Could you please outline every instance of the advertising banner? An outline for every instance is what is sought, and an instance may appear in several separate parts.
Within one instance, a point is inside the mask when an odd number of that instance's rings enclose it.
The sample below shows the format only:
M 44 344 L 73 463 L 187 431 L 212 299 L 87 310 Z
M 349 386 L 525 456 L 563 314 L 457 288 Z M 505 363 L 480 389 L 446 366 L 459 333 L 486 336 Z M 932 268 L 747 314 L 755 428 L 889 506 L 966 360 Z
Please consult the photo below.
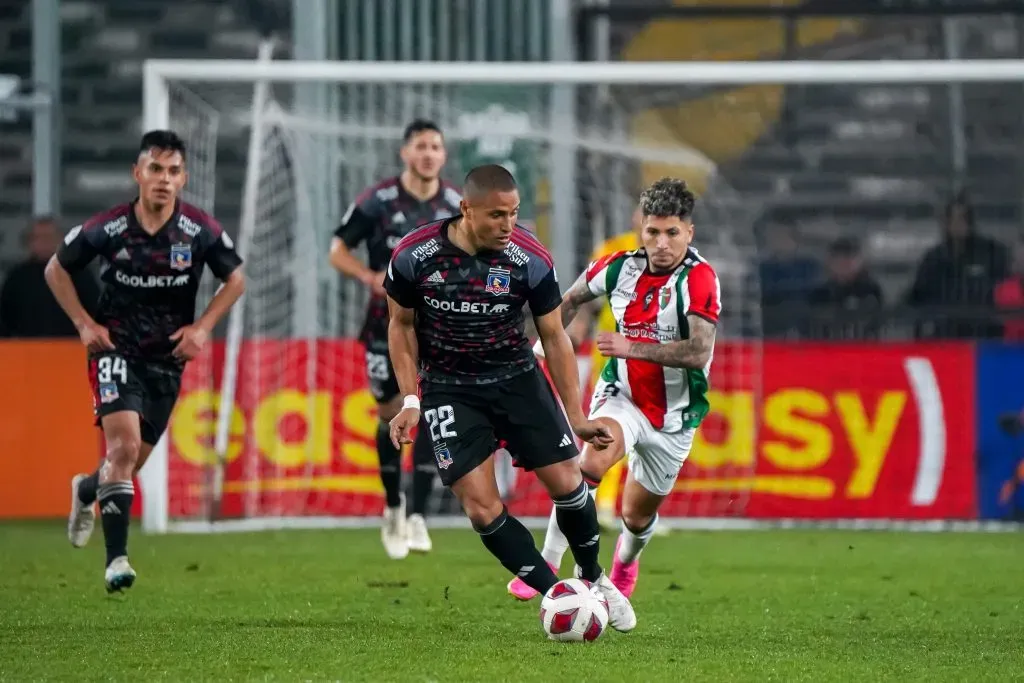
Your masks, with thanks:
M 746 388 L 718 380 L 743 376 L 726 366 L 712 369 L 712 417 L 700 431 L 677 488 L 676 504 L 699 515 L 700 502 L 685 497 L 728 488 L 743 509 L 729 512 L 756 518 L 973 518 L 976 513 L 973 458 L 973 393 L 972 351 L 969 345 L 766 344 L 763 348 L 760 386 Z M 746 474 L 735 481 L 722 481 L 719 471 L 725 463 Z M 756 438 L 747 435 L 756 428 Z
M 663 511 L 668 515 L 774 518 L 971 518 L 976 515 L 974 358 L 970 345 L 843 345 L 779 344 L 751 345 L 720 343 L 711 375 L 711 413 L 696 437 L 694 448 Z M 379 515 L 382 502 L 375 455 L 376 408 L 365 385 L 362 348 L 350 340 L 268 341 L 244 345 L 225 486 L 224 513 L 230 516 L 273 515 Z M 190 372 L 170 429 L 170 516 L 190 518 L 202 514 L 218 394 L 210 388 L 207 375 Z M 520 473 L 510 507 L 518 515 L 547 515 L 551 504 L 533 475 Z
M 977 347 L 977 457 L 979 509 L 981 518 L 1024 521 L 1024 346 L 993 343 Z
M 66 517 L 70 502 L 70 480 L 76 473 L 93 471 L 99 463 L 101 442 L 99 430 L 94 426 L 91 392 L 87 376 L 86 351 L 77 338 L 65 340 L 0 341 L 0 414 L 0 448 L 5 474 L 0 480 L 0 519 Z

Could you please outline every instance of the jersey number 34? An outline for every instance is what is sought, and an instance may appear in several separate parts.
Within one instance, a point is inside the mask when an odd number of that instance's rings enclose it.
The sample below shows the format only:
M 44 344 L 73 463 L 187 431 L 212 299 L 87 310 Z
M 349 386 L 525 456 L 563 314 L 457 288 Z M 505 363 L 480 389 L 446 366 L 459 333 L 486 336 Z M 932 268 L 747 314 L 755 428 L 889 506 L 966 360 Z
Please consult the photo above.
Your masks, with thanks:
M 116 377 L 123 384 L 127 382 L 127 365 L 124 358 L 117 356 L 103 356 L 97 360 L 97 381 L 101 383 L 109 383 L 114 381 Z

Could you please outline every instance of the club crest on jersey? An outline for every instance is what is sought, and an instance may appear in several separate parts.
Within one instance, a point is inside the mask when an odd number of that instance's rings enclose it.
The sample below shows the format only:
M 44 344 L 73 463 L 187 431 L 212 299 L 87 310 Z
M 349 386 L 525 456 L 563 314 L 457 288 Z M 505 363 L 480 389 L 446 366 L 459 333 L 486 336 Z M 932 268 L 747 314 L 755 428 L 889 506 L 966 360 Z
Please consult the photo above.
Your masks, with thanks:
M 117 386 L 115 383 L 100 383 L 98 389 L 101 403 L 107 404 L 115 401 L 119 398 L 119 394 Z
M 446 470 L 455 463 L 454 462 L 449 449 L 442 443 L 435 447 L 434 452 L 438 468 Z
M 661 288 L 659 292 L 659 309 L 664 310 L 669 304 L 671 300 L 672 296 L 672 289 L 666 286 Z
M 192 265 L 192 253 L 190 244 L 179 243 L 171 245 L 170 258 L 170 266 L 172 269 L 182 271 L 190 269 Z
M 492 267 L 488 272 L 485 291 L 497 295 L 508 294 L 510 290 L 511 271 L 497 267 Z

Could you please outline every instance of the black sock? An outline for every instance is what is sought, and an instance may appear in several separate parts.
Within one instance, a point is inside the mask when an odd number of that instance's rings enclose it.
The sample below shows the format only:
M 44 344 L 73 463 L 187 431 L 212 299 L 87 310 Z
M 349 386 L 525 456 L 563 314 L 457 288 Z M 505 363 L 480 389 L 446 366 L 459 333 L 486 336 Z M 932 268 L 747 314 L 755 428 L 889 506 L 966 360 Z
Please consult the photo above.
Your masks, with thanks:
M 432 442 L 429 437 L 429 433 L 421 426 L 413 447 L 413 459 L 414 467 L 412 481 L 412 499 L 411 514 L 426 515 L 426 510 L 434 485 L 434 481 L 436 474 L 436 468 Z
M 558 526 L 565 536 L 575 560 L 581 571 L 581 578 L 590 581 L 596 581 L 603 571 L 598 562 L 600 534 L 596 506 L 585 481 L 581 481 L 579 487 L 570 494 L 554 498 Z
M 113 559 L 120 556 L 127 555 L 127 543 L 131 508 L 134 496 L 134 484 L 130 481 L 118 481 L 99 485 L 97 490 L 106 549 L 106 564 L 109 565 Z
M 96 501 L 97 497 L 97 491 L 99 475 L 99 468 L 84 479 L 79 482 L 77 490 L 77 495 L 80 502 L 84 505 L 90 505 Z
M 492 522 L 485 527 L 475 529 L 480 535 L 484 545 L 501 563 L 507 569 L 543 595 L 558 582 L 558 578 L 545 561 L 537 549 L 532 535 L 529 530 L 507 512 L 507 508 L 503 508 L 502 513 Z
M 389 424 L 383 420 L 379 422 L 376 440 L 379 460 L 380 476 L 385 492 L 387 507 L 394 508 L 399 506 L 401 501 L 400 493 L 401 479 L 401 451 L 395 447 L 391 441 Z

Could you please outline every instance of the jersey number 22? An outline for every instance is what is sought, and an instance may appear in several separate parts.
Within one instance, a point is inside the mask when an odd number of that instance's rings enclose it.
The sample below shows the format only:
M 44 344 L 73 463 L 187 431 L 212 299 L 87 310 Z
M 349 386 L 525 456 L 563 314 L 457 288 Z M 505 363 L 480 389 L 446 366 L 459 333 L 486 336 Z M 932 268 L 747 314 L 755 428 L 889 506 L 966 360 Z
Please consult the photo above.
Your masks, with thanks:
M 452 406 L 448 405 L 442 405 L 435 409 L 432 408 L 425 411 L 424 416 L 428 424 L 432 441 L 435 443 L 443 439 L 457 437 L 457 432 L 451 428 L 454 422 L 454 411 Z

